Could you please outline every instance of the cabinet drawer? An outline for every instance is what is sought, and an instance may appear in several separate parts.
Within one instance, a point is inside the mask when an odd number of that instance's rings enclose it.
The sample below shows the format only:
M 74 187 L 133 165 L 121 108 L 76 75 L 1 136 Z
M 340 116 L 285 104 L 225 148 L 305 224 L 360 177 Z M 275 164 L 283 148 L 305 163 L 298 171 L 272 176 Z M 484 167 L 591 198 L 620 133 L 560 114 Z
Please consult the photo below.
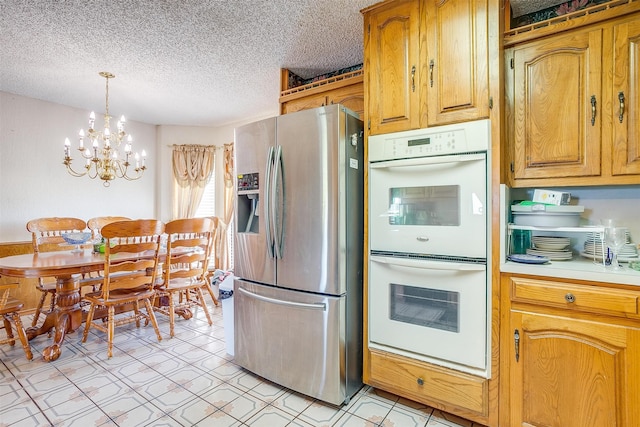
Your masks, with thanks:
M 539 304 L 587 312 L 599 313 L 629 317 L 638 317 L 638 299 L 640 292 L 602 287 L 602 288 L 584 285 L 575 285 L 558 282 L 519 278 L 512 278 L 511 300 L 515 302 L 522 302 Z
M 435 401 L 447 405 L 451 405 L 469 410 L 482 415 L 486 415 L 488 410 L 487 393 L 488 380 L 483 378 L 394 355 L 382 352 L 371 351 L 370 367 L 371 371 L 370 385 L 382 388 L 393 393 L 427 404 L 431 404 Z

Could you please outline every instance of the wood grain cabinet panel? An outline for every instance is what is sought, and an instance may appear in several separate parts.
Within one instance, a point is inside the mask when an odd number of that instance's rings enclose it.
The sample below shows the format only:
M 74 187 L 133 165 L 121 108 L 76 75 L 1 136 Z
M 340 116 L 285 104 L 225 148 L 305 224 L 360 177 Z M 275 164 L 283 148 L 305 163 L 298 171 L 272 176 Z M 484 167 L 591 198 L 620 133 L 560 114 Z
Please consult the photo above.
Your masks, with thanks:
M 511 186 L 519 187 L 638 184 L 640 176 L 640 14 L 636 13 L 582 29 L 568 31 L 511 47 L 505 51 L 505 79 L 507 147 Z
M 286 114 L 313 108 L 320 107 L 326 105 L 327 99 L 326 95 L 323 93 L 320 94 L 312 95 L 288 101 L 282 105 L 282 113 Z
M 364 100 L 363 83 L 355 85 L 347 86 L 333 90 L 327 94 L 327 102 L 329 105 L 338 103 L 353 111 L 359 115 L 361 119 L 364 117 Z
M 474 120 L 488 117 L 489 105 L 487 14 L 487 0 L 446 1 L 438 0 L 428 0 L 425 9 L 427 57 L 422 66 L 422 86 L 426 88 L 422 122 L 423 126 L 433 126 L 463 121 Z
M 413 0 L 397 0 L 364 14 L 365 36 L 364 56 L 365 78 L 365 90 L 368 96 L 365 102 L 367 125 L 371 135 L 419 128 L 419 71 L 420 66 L 419 47 L 420 2 Z
M 601 114 L 597 110 L 602 108 L 601 74 L 602 30 L 596 30 L 532 43 L 513 49 L 513 69 L 511 73 L 515 81 L 514 87 L 515 91 L 513 111 L 515 119 L 515 131 L 513 137 L 515 179 L 563 177 L 577 177 L 596 176 L 600 174 L 600 156 Z
M 365 68 L 365 90 L 368 96 L 365 106 L 367 123 L 370 135 L 420 128 L 489 117 L 488 50 L 488 0 L 395 0 L 365 12 L 365 42 L 364 46 Z
M 640 408 L 637 404 L 637 397 L 640 393 L 640 326 L 637 303 L 640 290 L 620 289 L 604 285 L 575 283 L 533 279 L 502 275 L 502 289 L 505 296 L 501 309 L 505 313 L 503 317 L 501 347 L 503 369 L 501 389 L 502 423 L 511 426 L 586 427 L 614 426 L 629 427 L 640 425 Z M 572 306 L 580 301 L 581 305 L 576 308 Z M 564 299 L 570 293 L 572 298 Z
M 614 26 L 613 89 L 612 97 L 613 101 L 613 175 L 640 174 L 640 16 L 635 20 Z

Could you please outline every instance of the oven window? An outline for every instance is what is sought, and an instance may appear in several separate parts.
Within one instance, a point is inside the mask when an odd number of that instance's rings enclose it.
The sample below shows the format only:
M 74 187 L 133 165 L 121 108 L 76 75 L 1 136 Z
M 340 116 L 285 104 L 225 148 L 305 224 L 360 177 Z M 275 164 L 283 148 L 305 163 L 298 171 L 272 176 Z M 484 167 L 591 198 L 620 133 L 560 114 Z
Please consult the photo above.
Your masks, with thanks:
M 412 286 L 390 283 L 390 316 L 391 320 L 452 332 L 459 332 L 460 323 L 459 308 L 459 292 L 420 288 Z
M 389 224 L 394 225 L 415 225 L 460 226 L 460 185 L 442 185 L 440 186 L 399 187 L 389 188 L 389 208 L 388 212 Z

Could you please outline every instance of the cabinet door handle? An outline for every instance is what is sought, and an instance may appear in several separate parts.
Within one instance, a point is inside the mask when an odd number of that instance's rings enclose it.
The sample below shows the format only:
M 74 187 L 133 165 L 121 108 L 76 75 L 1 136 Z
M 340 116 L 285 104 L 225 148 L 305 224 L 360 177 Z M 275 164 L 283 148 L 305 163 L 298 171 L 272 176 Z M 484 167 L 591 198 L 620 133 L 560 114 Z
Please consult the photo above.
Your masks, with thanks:
M 620 106 L 619 121 L 621 124 L 623 121 L 624 114 L 625 108 L 625 97 L 623 92 L 619 92 L 618 97 Z
M 416 68 L 414 64 L 411 69 L 411 82 L 412 92 L 415 92 L 415 78 Z
M 592 113 L 591 118 L 591 123 L 593 127 L 595 125 L 596 111 L 596 97 L 597 96 L 593 95 L 591 97 L 590 103 L 591 101 L 591 109 Z
M 433 75 L 434 65 L 434 61 L 432 58 L 429 63 L 430 82 L 430 87 L 433 87 Z
M 519 349 L 520 337 L 519 330 L 515 328 L 514 335 L 515 353 L 515 357 L 517 363 L 519 360 Z
M 417 380 L 417 384 L 421 386 L 424 385 L 424 380 L 422 378 L 418 378 Z
M 566 302 L 571 303 L 575 302 L 576 298 L 575 297 L 572 293 L 567 293 L 564 298 L 565 298 Z

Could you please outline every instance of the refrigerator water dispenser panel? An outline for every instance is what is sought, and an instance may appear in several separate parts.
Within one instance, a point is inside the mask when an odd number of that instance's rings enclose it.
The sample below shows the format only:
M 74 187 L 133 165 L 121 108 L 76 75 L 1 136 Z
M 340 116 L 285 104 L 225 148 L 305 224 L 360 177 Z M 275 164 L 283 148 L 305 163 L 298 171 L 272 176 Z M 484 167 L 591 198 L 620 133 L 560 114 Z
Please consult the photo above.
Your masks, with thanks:
M 243 192 L 252 191 L 257 191 L 259 188 L 259 173 L 250 173 L 248 174 L 242 174 L 238 175 L 237 180 L 237 188 L 239 195 Z
M 259 173 L 251 173 L 249 174 L 241 174 L 237 176 L 237 203 L 238 233 L 259 233 L 259 221 L 257 217 L 259 216 Z

